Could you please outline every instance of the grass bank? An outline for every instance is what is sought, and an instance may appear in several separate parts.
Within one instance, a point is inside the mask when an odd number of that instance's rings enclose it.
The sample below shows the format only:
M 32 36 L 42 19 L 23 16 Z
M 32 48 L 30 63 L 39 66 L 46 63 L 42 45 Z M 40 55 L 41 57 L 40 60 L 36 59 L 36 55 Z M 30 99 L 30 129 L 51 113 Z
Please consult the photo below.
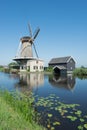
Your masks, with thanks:
M 28 98 L 27 99 L 24 95 L 16 94 L 18 95 L 13 94 L 12 96 L 10 93 L 6 92 L 4 92 L 0 91 L 0 130 L 45 130 L 45 127 L 44 129 L 41 125 L 40 127 L 37 123 L 35 123 L 33 119 L 35 115 L 34 114 L 34 110 L 31 104 L 32 104 L 33 100 L 32 98 L 32 100 Z M 15 96 L 13 98 L 13 95 Z

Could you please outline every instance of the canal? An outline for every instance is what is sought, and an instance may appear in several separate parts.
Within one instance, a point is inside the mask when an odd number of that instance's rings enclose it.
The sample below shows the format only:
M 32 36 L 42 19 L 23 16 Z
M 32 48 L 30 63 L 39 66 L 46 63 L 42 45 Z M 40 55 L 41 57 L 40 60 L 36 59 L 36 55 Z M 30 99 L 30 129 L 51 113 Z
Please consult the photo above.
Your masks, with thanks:
M 59 76 L 51 75 L 46 75 L 42 73 L 33 73 L 26 75 L 28 74 L 21 74 L 17 75 L 15 74 L 11 74 L 0 72 L 0 89 L 5 89 L 11 92 L 12 91 L 16 91 L 16 90 L 24 93 L 29 91 L 33 92 L 35 99 L 35 103 L 36 111 L 39 113 L 40 117 L 41 118 L 38 118 L 40 124 L 44 126 L 49 130 L 66 130 L 64 129 L 73 130 L 86 130 L 87 128 L 87 79 L 82 79 L 76 78 L 71 75 L 63 75 Z

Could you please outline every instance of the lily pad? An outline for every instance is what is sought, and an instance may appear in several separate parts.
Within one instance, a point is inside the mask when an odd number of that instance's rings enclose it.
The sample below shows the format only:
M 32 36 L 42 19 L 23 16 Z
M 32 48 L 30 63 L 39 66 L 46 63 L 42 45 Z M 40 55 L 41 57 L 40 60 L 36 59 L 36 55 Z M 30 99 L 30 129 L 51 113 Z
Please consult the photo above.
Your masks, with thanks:
M 48 117 L 52 117 L 52 114 L 48 114 Z
M 82 118 L 80 118 L 80 121 L 82 122 L 86 121 Z
M 55 128 L 53 127 L 51 127 L 51 130 L 55 130 Z
M 83 126 L 79 125 L 78 128 L 79 130 L 83 130 Z
M 78 117 L 72 116 L 68 116 L 66 117 L 72 121 L 75 121 L 77 118 Z
M 81 115 L 82 112 L 79 110 L 76 112 L 75 113 L 75 114 L 80 115 Z
M 60 122 L 57 121 L 52 124 L 54 125 L 60 125 Z
M 84 128 L 86 128 L 87 130 L 87 122 L 85 125 L 84 123 Z

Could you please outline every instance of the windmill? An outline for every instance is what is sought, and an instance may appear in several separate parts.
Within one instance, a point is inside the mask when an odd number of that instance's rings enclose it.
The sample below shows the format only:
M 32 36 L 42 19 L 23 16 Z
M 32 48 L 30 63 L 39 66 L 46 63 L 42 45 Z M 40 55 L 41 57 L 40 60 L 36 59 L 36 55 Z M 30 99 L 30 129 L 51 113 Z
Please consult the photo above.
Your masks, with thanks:
M 27 71 L 32 72 L 43 71 L 44 67 L 43 68 L 44 64 L 44 61 L 40 59 L 39 60 L 38 54 L 36 50 L 36 48 L 34 42 L 40 30 L 38 27 L 32 35 L 32 30 L 30 24 L 28 24 L 29 32 L 29 36 L 25 36 L 20 39 L 20 42 L 16 56 L 13 60 L 17 62 L 18 63 L 20 67 L 20 71 L 24 70 L 22 71 L 29 70 Z M 32 45 L 34 48 L 34 50 L 36 54 L 36 57 L 33 57 L 33 52 Z
M 38 54 L 36 50 L 35 43 L 34 45 L 34 40 L 35 40 L 40 30 L 39 27 L 35 30 L 34 34 L 32 34 L 32 30 L 30 24 L 28 24 L 29 32 L 30 36 L 27 36 L 23 37 L 20 39 L 21 43 L 19 47 L 17 52 L 17 56 L 22 57 L 31 57 L 32 59 L 33 55 L 32 46 L 33 45 L 36 56 L 38 59 Z

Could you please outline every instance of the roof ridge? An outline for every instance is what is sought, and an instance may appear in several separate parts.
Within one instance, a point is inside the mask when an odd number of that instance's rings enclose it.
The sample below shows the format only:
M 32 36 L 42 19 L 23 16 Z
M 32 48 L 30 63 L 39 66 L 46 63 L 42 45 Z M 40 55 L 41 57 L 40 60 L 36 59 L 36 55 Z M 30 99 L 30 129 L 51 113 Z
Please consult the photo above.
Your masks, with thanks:
M 66 56 L 64 57 L 56 57 L 51 59 L 53 59 L 64 58 L 70 58 L 72 56 Z
M 62 57 L 52 58 L 49 63 L 66 63 L 70 60 L 69 59 L 73 58 L 70 56 L 64 56 L 66 57 Z

